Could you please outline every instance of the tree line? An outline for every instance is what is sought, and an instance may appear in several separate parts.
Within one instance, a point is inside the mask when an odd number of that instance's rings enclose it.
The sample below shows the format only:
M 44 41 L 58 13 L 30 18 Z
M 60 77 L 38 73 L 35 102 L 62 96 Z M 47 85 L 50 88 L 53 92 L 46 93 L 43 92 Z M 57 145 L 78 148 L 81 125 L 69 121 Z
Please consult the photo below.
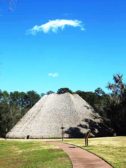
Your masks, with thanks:
M 40 99 L 40 95 L 34 91 L 28 91 L 27 93 L 23 92 L 14 91 L 14 92 L 0 91 L 0 137 L 4 137 L 6 134 L 18 121 L 35 103 Z
M 76 93 L 77 94 L 79 95 L 85 100 L 94 108 L 95 112 L 99 113 L 111 128 L 113 128 L 114 132 L 118 135 L 126 135 L 126 85 L 123 81 L 123 75 L 117 74 L 113 76 L 113 83 L 108 83 L 108 84 L 107 88 L 111 91 L 109 93 L 105 93 L 101 88 L 97 88 L 94 92 L 88 92 L 79 90 L 75 92 L 74 92 L 68 88 L 62 88 L 58 89 L 57 94 L 62 94 L 68 92 L 72 94 Z M 4 137 L 8 131 L 12 128 L 25 113 L 45 94 L 41 94 L 41 95 L 34 91 L 22 92 L 15 91 L 15 92 L 0 91 L 0 137 Z M 48 91 L 46 94 L 48 95 L 54 93 L 53 91 Z

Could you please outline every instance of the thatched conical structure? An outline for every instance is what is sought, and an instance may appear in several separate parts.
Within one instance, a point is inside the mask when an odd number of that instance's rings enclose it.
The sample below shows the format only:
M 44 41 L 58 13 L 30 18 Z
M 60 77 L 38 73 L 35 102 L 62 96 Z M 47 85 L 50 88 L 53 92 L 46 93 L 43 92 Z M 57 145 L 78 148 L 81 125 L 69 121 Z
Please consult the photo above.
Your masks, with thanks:
M 95 113 L 92 107 L 78 95 L 76 94 L 64 93 L 66 94 L 52 94 L 43 96 L 24 116 L 12 129 L 9 133 L 7 133 L 6 137 L 11 138 L 27 138 L 25 137 L 34 138 L 60 138 L 62 135 L 62 131 L 61 127 L 64 127 L 64 136 L 67 137 L 76 137 L 83 136 L 83 135 L 90 127 L 90 123 L 96 125 L 100 124 L 102 121 L 100 117 L 97 113 Z M 93 128 L 96 133 L 99 131 L 97 126 L 96 128 Z

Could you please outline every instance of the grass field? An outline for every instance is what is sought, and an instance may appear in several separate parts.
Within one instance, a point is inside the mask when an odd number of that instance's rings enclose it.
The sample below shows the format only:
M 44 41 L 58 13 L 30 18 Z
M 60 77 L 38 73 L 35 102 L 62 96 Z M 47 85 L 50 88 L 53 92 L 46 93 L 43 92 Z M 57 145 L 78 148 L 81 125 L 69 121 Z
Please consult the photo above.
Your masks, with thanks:
M 107 161 L 115 168 L 126 168 L 126 137 L 107 137 L 105 138 L 90 138 L 89 141 L 89 147 L 84 147 L 84 139 L 74 139 L 68 140 L 70 139 L 65 140 L 65 142 L 73 144 L 81 147 L 98 155 L 103 158 Z
M 0 168 L 72 168 L 71 163 L 67 155 L 61 150 L 57 148 L 52 145 L 47 144 L 46 142 L 36 141 L 20 141 L 0 140 Z

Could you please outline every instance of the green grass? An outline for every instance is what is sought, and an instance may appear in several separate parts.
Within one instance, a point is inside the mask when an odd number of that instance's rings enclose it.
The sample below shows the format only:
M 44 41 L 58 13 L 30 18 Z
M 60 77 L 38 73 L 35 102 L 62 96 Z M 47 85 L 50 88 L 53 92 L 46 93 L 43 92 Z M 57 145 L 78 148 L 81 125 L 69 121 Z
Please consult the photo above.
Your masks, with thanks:
M 126 168 L 126 137 L 107 137 L 103 138 L 90 138 L 89 141 L 89 147 L 84 147 L 84 139 L 78 139 L 64 140 L 68 143 L 70 143 L 81 147 L 91 152 L 92 152 L 101 157 L 111 164 L 114 168 Z
M 70 161 L 67 155 L 61 150 L 56 147 L 45 142 L 39 141 L 19 141 L 5 140 L 1 140 L 0 143 L 0 168 L 71 168 L 72 166 Z

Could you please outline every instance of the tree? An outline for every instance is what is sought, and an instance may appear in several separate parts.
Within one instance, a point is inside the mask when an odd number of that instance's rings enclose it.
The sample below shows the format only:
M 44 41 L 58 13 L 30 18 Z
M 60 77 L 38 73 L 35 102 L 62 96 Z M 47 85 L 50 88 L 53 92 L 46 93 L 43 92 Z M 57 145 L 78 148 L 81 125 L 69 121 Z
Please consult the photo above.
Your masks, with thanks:
M 99 95 L 100 96 L 106 95 L 105 94 L 105 92 L 99 87 L 95 90 L 95 94 Z
M 49 95 L 54 93 L 54 92 L 50 90 L 51 91 L 49 91 L 45 94 Z
M 110 118 L 111 122 L 111 124 L 114 129 L 118 135 L 126 135 L 126 85 L 123 81 L 123 75 L 117 74 L 113 76 L 113 79 L 114 83 L 109 83 L 107 87 L 110 91 L 111 89 L 110 100 L 110 101 L 106 109 L 108 118 Z
M 102 90 L 98 88 L 98 89 L 95 90 L 95 92 L 89 92 L 79 91 L 81 90 L 75 92 L 86 101 L 94 108 L 95 112 L 98 112 L 101 116 L 106 117 L 106 113 L 105 109 L 108 103 L 109 99 L 109 95 L 105 94 L 106 93 Z
M 11 124 L 12 119 L 10 113 L 9 106 L 5 104 L 2 104 L 1 102 L 0 107 L 0 137 L 5 137 L 5 135 L 7 132 L 11 127 L 11 126 L 12 122 Z
M 16 91 L 8 93 L 7 91 L 0 91 L 0 137 L 5 137 L 5 135 L 19 120 L 40 98 L 40 95 L 34 91 L 30 91 L 26 93 L 24 92 L 20 92 Z
M 112 100 L 116 102 L 116 103 L 120 103 L 122 100 L 124 96 L 124 94 L 126 90 L 126 85 L 123 81 L 123 75 L 117 74 L 115 75 L 113 75 L 113 79 L 114 83 L 108 83 L 108 84 L 107 88 L 112 91 L 111 96 Z
M 37 92 L 33 91 L 28 91 L 27 94 L 27 98 L 28 106 L 31 108 L 40 98 L 40 96 Z
M 71 93 L 72 94 L 73 93 L 72 90 L 71 90 L 68 88 L 60 88 L 59 90 L 58 88 L 57 94 L 58 94 Z

